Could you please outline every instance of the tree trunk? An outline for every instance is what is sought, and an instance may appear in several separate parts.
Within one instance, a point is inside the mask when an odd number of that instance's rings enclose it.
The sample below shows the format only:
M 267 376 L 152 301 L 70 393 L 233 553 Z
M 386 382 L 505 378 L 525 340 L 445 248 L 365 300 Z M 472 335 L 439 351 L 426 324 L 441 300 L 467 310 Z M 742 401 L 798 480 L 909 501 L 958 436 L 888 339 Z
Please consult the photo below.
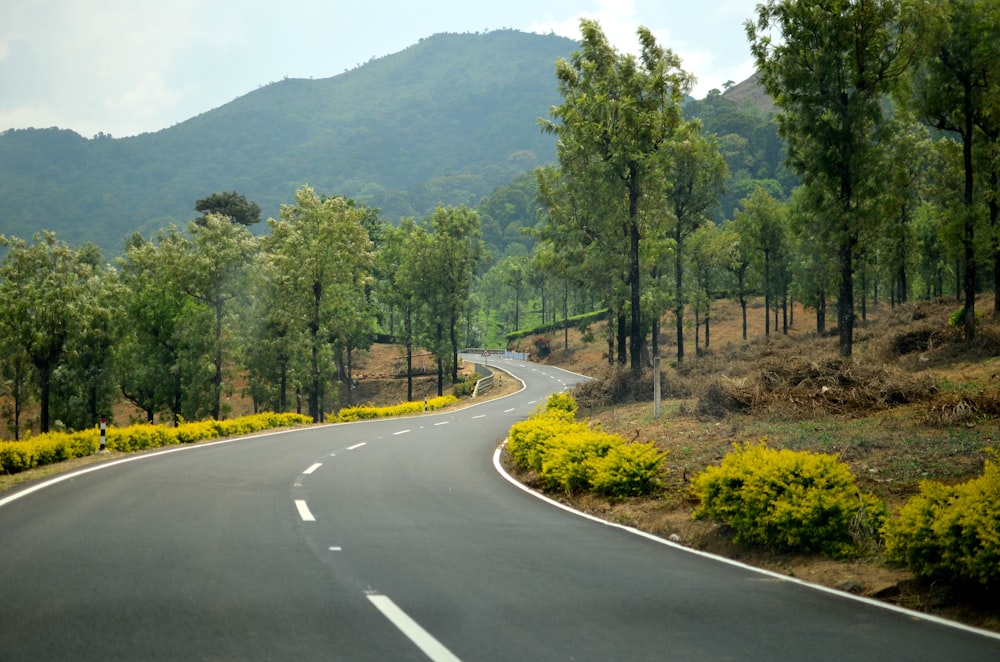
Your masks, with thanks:
M 853 342 L 854 308 L 853 275 L 853 247 L 851 242 L 845 238 L 842 242 L 838 252 L 840 283 L 837 307 L 839 342 L 839 353 L 843 358 L 852 356 Z

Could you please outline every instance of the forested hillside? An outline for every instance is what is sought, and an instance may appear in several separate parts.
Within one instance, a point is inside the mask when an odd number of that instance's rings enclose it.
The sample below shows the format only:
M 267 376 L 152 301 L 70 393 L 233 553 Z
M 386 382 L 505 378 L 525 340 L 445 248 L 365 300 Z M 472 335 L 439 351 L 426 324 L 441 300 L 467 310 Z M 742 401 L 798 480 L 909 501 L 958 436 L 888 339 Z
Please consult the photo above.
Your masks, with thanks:
M 194 202 L 214 192 L 236 190 L 261 206 L 264 218 L 278 216 L 280 205 L 293 201 L 296 189 L 306 184 L 323 193 L 347 196 L 382 210 L 383 218 L 395 223 L 403 216 L 425 217 L 439 204 L 474 204 L 495 188 L 554 158 L 553 138 L 540 132 L 537 122 L 558 99 L 553 62 L 575 50 L 576 42 L 562 37 L 504 30 L 477 34 L 438 34 L 402 51 L 331 78 L 316 80 L 288 79 L 267 85 L 227 104 L 159 132 L 121 139 L 102 134 L 91 139 L 57 128 L 8 131 L 0 135 L 0 233 L 27 238 L 45 228 L 73 245 L 90 240 L 114 255 L 123 251 L 123 239 L 135 230 L 147 235 L 172 222 L 182 224 L 194 217 Z

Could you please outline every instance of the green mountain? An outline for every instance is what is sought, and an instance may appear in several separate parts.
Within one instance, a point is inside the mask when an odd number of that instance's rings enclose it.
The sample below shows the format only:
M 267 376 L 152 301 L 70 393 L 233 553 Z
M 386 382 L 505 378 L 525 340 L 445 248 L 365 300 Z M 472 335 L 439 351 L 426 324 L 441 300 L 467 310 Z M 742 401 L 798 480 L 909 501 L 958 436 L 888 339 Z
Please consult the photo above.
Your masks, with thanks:
M 73 245 L 89 240 L 113 254 L 122 249 L 122 239 L 137 229 L 148 236 L 170 222 L 182 224 L 195 216 L 194 201 L 215 192 L 235 190 L 261 206 L 264 217 L 277 217 L 281 204 L 293 202 L 295 190 L 306 183 L 322 194 L 345 195 L 381 209 L 386 220 L 427 215 L 438 203 L 475 205 L 482 197 L 534 167 L 554 160 L 554 137 L 541 132 L 536 121 L 560 102 L 554 70 L 555 59 L 569 56 L 578 44 L 568 38 L 506 30 L 475 34 L 438 34 L 404 50 L 328 79 L 287 79 L 261 88 L 163 131 L 120 139 L 101 134 L 91 140 L 60 128 L 12 130 L 0 134 L 0 233 L 26 238 L 45 228 Z

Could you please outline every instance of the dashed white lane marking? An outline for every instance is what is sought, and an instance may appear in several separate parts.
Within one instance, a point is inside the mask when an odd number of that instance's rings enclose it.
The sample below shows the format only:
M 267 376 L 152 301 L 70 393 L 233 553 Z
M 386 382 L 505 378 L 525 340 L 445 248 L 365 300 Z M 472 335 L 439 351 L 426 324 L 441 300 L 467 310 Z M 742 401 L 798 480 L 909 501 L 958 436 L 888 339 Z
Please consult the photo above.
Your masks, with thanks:
M 434 426 L 440 426 L 445 425 L 449 423 L 449 421 L 443 421 L 441 422 L 435 423 Z
M 302 472 L 303 474 L 308 475 L 313 473 L 322 466 L 322 463 L 315 463 Z
M 375 594 L 368 594 L 368 598 L 373 605 L 429 658 L 434 662 L 459 662 L 459 659 L 386 596 Z
M 472 419 L 478 419 L 483 418 L 487 415 L 483 414 L 480 414 L 480 415 L 473 416 Z
M 295 504 L 301 519 L 305 522 L 315 522 L 316 520 L 314 516 L 309 509 L 305 500 L 296 500 Z
M 515 408 L 512 408 L 504 410 L 504 413 L 509 413 L 515 411 Z
M 408 429 L 399 431 L 393 433 L 394 436 L 396 436 L 404 434 L 411 432 L 411 429 Z
M 356 444 L 347 448 L 347 450 L 354 450 L 358 448 L 362 447 L 366 445 L 366 442 L 362 442 L 357 444 Z
M 342 547 L 338 546 L 331 546 L 327 549 L 330 551 L 342 551 Z

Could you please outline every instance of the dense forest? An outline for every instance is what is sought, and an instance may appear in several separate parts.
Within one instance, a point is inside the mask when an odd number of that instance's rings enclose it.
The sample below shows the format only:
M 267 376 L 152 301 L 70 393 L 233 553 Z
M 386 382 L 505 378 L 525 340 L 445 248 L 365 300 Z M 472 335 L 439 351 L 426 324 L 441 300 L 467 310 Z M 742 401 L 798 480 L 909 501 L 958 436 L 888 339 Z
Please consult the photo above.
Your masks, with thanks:
M 186 207 L 202 213 L 188 223 L 151 230 L 138 222 L 118 253 L 52 233 L 4 234 L 5 257 L 0 269 L 0 321 L 5 417 L 13 436 L 55 424 L 84 428 L 123 397 L 153 421 L 226 417 L 225 398 L 239 381 L 258 409 L 299 410 L 321 420 L 351 377 L 352 356 L 380 339 L 434 353 L 440 390 L 456 380 L 459 349 L 522 342 L 542 354 L 557 343 L 553 330 L 574 322 L 607 349 L 607 361 L 641 372 L 652 357 L 670 352 L 677 364 L 690 360 L 686 343 L 710 343 L 712 301 L 729 296 L 744 307 L 744 336 L 787 332 L 793 299 L 816 310 L 817 333 L 838 333 L 841 354 L 850 356 L 853 326 L 870 300 L 953 296 L 968 341 L 975 335 L 974 295 L 999 278 L 997 187 L 1000 11 L 992 2 L 936 2 L 936 12 L 916 12 L 912 3 L 886 0 L 847 5 L 839 11 L 803 12 L 796 2 L 764 5 L 747 29 L 760 78 L 691 100 L 691 77 L 677 57 L 640 28 L 641 54 L 629 56 L 612 48 L 597 23 L 581 21 L 581 40 L 568 55 L 551 57 L 547 75 L 556 100 L 523 122 L 554 147 L 552 159 L 506 173 L 502 182 L 480 193 L 464 188 L 458 199 L 399 214 L 339 180 L 318 187 L 299 182 L 290 199 L 260 200 L 238 185 L 193 195 Z M 768 309 L 763 330 L 747 328 L 746 304 L 759 297 Z M 455 131 L 445 131 L 439 143 L 427 135 L 427 158 L 445 150 Z M 297 171 L 285 161 L 285 180 L 294 182 Z M 523 329 L 536 329 L 531 338 L 516 341 Z M 741 101 L 748 84 L 756 101 Z M 280 201 L 280 212 L 261 214 Z

